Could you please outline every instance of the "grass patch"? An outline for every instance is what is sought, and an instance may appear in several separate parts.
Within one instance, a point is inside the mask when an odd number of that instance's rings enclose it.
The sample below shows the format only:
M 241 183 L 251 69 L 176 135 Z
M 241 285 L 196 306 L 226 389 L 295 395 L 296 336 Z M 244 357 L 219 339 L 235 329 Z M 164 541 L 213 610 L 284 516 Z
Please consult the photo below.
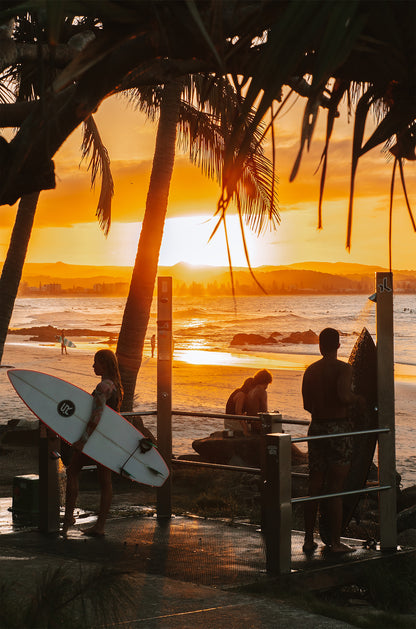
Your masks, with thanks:
M 123 622 L 125 609 L 134 604 L 134 593 L 123 573 L 106 568 L 84 569 L 80 563 L 78 568 L 73 564 L 61 566 L 52 570 L 48 569 L 39 574 L 36 579 L 24 584 L 20 582 L 13 583 L 3 580 L 0 585 L 1 604 L 0 609 L 0 627 L 10 629 L 33 629 L 41 627 L 68 629 L 84 627 L 106 626 Z
M 174 471 L 172 490 L 172 501 L 175 512 L 189 512 L 202 517 L 217 517 L 234 519 L 243 518 L 255 524 L 260 523 L 260 496 L 258 488 L 258 478 L 236 472 L 214 472 L 210 470 L 193 468 L 192 470 L 179 468 Z
M 399 560 L 397 558 L 382 567 L 377 565 L 370 567 L 365 571 L 363 583 L 367 590 L 369 598 L 373 605 L 385 611 L 404 613 L 416 612 L 416 558 L 413 556 L 406 556 Z

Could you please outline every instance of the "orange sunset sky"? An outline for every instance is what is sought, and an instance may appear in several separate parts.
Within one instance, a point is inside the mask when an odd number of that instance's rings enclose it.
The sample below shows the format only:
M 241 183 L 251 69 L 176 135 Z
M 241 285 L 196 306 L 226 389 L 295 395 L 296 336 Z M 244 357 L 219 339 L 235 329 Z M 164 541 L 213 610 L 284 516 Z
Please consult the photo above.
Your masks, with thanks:
M 278 119 L 276 126 L 277 148 L 278 190 L 281 224 L 276 231 L 266 230 L 259 238 L 246 230 L 252 265 L 282 265 L 311 260 L 333 262 L 337 261 L 388 266 L 388 220 L 389 192 L 392 163 L 379 148 L 361 160 L 357 173 L 352 248 L 350 254 L 345 249 L 351 145 L 353 123 L 347 124 L 345 116 L 337 121 L 331 146 L 323 213 L 324 229 L 317 231 L 317 209 L 319 174 L 315 174 L 323 146 L 325 114 L 321 113 L 310 152 L 304 157 L 295 183 L 289 183 L 289 176 L 298 148 L 304 101 L 300 98 L 292 109 Z M 27 257 L 28 262 L 63 262 L 71 264 L 106 265 L 133 265 L 149 180 L 157 125 L 148 121 L 121 97 L 113 97 L 102 104 L 95 118 L 110 156 L 115 187 L 110 235 L 105 239 L 95 218 L 98 190 L 91 191 L 89 174 L 85 163 L 80 164 L 81 131 L 75 131 L 55 157 L 57 185 L 55 190 L 42 192 Z M 190 165 L 187 156 L 178 152 L 170 194 L 168 214 L 160 258 L 160 265 L 171 265 L 181 261 L 193 264 L 228 265 L 224 237 L 219 231 L 209 244 L 208 240 L 215 223 L 213 217 L 220 188 Z M 416 235 L 412 230 L 400 184 L 397 180 L 395 191 L 393 233 L 393 269 L 416 269 Z M 17 206 L 1 206 L 0 235 L 0 261 L 4 261 Z M 232 261 L 235 266 L 246 266 L 236 217 L 231 214 L 228 220 L 232 250 Z M 407 162 L 405 166 L 410 200 L 416 211 L 416 172 L 413 163 Z

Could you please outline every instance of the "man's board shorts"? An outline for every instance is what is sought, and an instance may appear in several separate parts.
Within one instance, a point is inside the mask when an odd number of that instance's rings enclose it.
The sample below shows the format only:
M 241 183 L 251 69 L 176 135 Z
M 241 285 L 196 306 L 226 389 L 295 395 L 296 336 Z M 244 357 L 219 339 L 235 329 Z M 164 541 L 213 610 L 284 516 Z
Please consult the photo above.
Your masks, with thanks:
M 353 446 L 353 438 L 349 436 L 327 439 L 308 441 L 309 471 L 322 471 L 326 469 L 329 464 L 334 464 L 347 465 L 351 463 Z M 323 435 L 329 435 L 339 433 L 350 432 L 353 428 L 351 419 L 312 420 L 308 432 L 308 436 Z

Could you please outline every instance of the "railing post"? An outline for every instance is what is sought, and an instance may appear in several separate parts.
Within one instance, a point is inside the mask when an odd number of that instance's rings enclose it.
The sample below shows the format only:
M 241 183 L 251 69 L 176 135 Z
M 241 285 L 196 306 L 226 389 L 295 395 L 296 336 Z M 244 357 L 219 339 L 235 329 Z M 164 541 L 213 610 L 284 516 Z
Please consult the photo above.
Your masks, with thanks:
M 394 376 L 393 327 L 393 278 L 392 273 L 384 272 L 376 272 L 376 317 L 377 339 L 377 372 L 378 394 L 378 415 L 380 428 L 389 428 L 389 432 L 379 434 L 379 485 L 390 485 L 392 489 L 380 493 L 379 497 L 380 513 L 380 544 L 382 550 L 397 549 L 397 517 L 396 492 L 395 425 Z
M 291 494 L 291 435 L 278 433 L 263 436 L 262 476 L 264 480 L 263 495 L 262 531 L 264 535 L 266 550 L 266 567 L 268 572 L 275 574 L 291 573 L 291 535 L 292 517 Z
M 259 415 L 261 419 L 261 434 L 264 435 L 271 433 L 283 433 L 282 424 L 282 417 L 281 413 L 275 412 L 271 412 L 267 413 L 260 413 Z
M 172 277 L 158 277 L 157 312 L 157 432 L 158 449 L 171 471 L 172 449 Z M 157 518 L 170 518 L 172 514 L 171 497 L 172 482 L 170 474 L 163 486 L 157 489 Z
M 39 530 L 44 533 L 55 533 L 59 532 L 60 522 L 60 498 L 58 468 L 58 461 L 53 455 L 54 451 L 59 449 L 59 437 L 40 422 L 39 431 Z

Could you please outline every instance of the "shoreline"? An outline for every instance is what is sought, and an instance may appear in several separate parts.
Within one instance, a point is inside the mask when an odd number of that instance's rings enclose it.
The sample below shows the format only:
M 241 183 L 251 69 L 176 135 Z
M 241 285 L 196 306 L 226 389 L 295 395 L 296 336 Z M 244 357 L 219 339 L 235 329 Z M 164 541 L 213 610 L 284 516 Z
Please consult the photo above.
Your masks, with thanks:
M 278 370 L 304 371 L 311 363 L 320 358 L 319 350 L 316 345 L 315 351 L 305 353 L 290 349 L 277 351 L 246 347 L 231 348 L 227 351 L 222 350 L 202 349 L 188 350 L 180 349 L 174 350 L 173 363 L 183 363 L 187 365 L 211 365 L 219 367 L 231 367 Z M 23 336 L 22 340 L 18 341 L 6 339 L 5 350 L 9 347 L 12 354 L 12 347 L 39 350 L 60 352 L 60 342 L 30 341 L 28 336 Z M 100 349 L 107 348 L 115 350 L 115 345 L 102 340 L 93 341 L 89 340 L 83 340 L 79 341 L 74 337 L 77 341 L 75 348 L 69 348 L 71 353 L 85 354 L 92 355 Z M 416 364 L 394 362 L 394 374 L 395 382 L 409 383 L 416 385 Z M 11 364 L 1 364 L 0 369 L 11 368 L 16 366 Z M 142 365 L 147 359 L 146 353 L 148 349 L 146 344 L 144 351 Z M 348 357 L 339 352 L 339 358 L 346 361 Z

